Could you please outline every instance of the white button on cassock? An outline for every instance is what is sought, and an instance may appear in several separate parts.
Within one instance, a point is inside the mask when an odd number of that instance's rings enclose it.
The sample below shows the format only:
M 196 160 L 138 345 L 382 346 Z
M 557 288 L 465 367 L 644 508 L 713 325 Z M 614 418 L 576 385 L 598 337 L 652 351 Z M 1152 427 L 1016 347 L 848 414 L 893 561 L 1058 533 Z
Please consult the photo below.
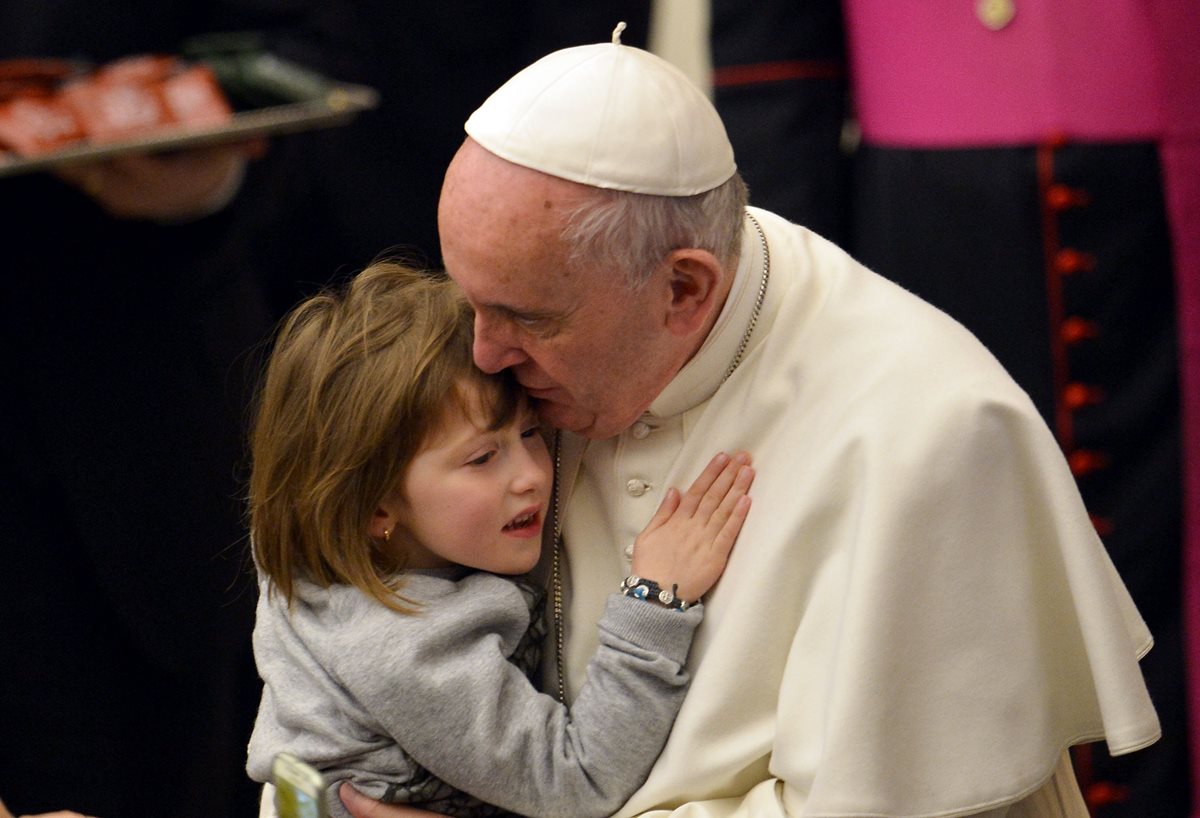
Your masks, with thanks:
M 626 488 L 629 494 L 635 497 L 639 497 L 645 494 L 649 487 L 649 484 L 642 480 L 634 478 L 627 481 Z
M 646 423 L 639 421 L 632 426 L 631 431 L 632 436 L 636 439 L 639 440 L 645 439 L 651 432 L 651 427 Z

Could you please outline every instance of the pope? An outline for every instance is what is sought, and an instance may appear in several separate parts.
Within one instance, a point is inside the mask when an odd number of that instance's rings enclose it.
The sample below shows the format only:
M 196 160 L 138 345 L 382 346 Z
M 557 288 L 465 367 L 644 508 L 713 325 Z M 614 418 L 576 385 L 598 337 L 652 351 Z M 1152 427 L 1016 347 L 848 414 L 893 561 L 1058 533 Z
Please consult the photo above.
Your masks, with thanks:
M 689 660 L 694 680 L 668 743 L 645 784 L 617 815 L 692 818 L 747 816 L 1086 816 L 1065 751 L 1074 744 L 1103 740 L 1115 755 L 1154 743 L 1161 731 L 1137 664 L 1153 641 L 1095 533 L 1056 441 L 1023 391 L 975 338 L 948 316 L 870 271 L 821 236 L 748 203 L 725 129 L 707 98 L 668 62 L 613 42 L 560 50 L 524 69 L 499 89 L 466 121 L 467 138 L 447 171 L 438 211 L 445 267 L 475 308 L 475 360 L 487 372 L 510 368 L 536 401 L 541 418 L 561 430 L 557 451 L 561 537 L 546 543 L 546 579 L 562 606 L 548 643 L 545 689 L 576 695 L 605 596 L 629 571 L 632 541 L 669 487 L 699 469 L 714 448 L 751 451 L 757 467 L 756 506 L 723 578 L 707 598 L 708 614 Z M 356 817 L 414 814 L 368 801 L 347 789 L 342 796 Z

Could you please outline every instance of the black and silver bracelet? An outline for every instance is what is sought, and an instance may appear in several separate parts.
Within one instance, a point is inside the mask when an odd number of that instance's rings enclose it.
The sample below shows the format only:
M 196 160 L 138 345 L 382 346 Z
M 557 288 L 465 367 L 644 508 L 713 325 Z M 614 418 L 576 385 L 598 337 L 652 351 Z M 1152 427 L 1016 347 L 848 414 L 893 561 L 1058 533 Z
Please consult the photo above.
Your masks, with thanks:
M 699 600 L 690 602 L 680 599 L 676 594 L 678 585 L 674 585 L 669 589 L 662 588 L 657 582 L 634 575 L 630 575 L 620 583 L 619 590 L 626 596 L 647 601 L 656 602 L 667 608 L 679 611 L 684 611 L 696 604 Z

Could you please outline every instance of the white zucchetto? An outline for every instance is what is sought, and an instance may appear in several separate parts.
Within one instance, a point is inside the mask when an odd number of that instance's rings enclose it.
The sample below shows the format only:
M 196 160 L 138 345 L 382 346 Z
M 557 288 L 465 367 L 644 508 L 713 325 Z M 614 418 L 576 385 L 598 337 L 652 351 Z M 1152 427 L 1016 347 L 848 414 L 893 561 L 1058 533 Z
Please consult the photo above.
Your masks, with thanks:
M 737 169 L 725 128 L 710 100 L 676 67 L 649 52 L 618 43 L 623 23 L 614 33 L 613 42 L 568 48 L 551 53 L 519 72 L 495 92 L 466 120 L 465 132 L 488 151 L 518 165 L 591 186 L 667 196 L 687 196 L 710 190 L 727 181 Z

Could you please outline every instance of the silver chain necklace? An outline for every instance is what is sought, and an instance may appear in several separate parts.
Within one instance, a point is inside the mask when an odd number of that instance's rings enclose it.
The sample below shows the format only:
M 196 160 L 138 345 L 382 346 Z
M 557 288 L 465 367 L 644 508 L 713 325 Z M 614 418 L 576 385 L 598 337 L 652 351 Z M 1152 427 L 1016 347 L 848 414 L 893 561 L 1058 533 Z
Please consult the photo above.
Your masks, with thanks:
M 748 324 L 730 364 L 721 381 L 722 385 L 739 366 L 757 323 L 764 302 L 768 284 L 770 271 L 770 260 L 769 249 L 764 231 L 756 218 L 748 212 L 746 215 L 753 225 L 759 238 L 763 256 L 763 267 L 756 298 Z
M 553 532 L 553 547 L 551 573 L 552 602 L 555 636 L 555 648 L 557 695 L 559 701 L 565 705 L 565 668 L 563 594 L 561 572 L 562 539 L 560 510 L 561 432 L 556 430 L 554 440 L 554 474 L 552 494 Z M 722 385 L 739 366 L 757 323 L 765 299 L 770 273 L 770 254 L 765 234 L 757 219 L 752 214 L 746 213 L 758 235 L 763 255 L 763 267 L 756 298 L 748 324 L 729 366 L 721 380 Z
M 553 611 L 555 634 L 555 653 L 557 681 L 557 696 L 560 703 L 566 704 L 565 691 L 565 683 L 563 595 L 560 569 L 562 546 L 562 538 L 560 516 L 561 432 L 556 430 L 554 438 L 554 469 L 552 495 L 553 533 L 553 547 L 551 577 Z

